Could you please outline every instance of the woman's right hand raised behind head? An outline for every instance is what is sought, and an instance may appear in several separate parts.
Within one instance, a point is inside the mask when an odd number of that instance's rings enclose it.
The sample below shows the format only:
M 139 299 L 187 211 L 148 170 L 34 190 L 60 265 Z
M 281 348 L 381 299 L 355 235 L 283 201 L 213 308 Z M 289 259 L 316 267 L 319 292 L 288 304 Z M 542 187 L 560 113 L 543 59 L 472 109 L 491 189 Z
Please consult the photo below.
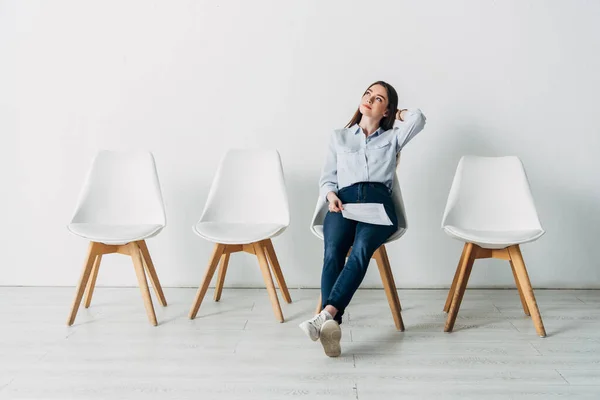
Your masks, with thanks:
M 334 212 L 339 212 L 344 209 L 343 208 L 342 202 L 338 197 L 335 192 L 332 191 L 327 194 L 327 198 L 329 202 L 329 211 Z

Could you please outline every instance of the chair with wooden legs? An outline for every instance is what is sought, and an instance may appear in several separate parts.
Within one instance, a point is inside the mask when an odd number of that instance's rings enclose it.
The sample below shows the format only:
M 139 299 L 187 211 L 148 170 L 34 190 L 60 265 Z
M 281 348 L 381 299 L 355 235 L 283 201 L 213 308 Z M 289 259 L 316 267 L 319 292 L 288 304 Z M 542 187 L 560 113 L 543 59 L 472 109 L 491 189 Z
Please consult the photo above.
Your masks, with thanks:
M 546 336 L 545 330 L 520 248 L 521 244 L 537 240 L 545 233 L 541 226 L 533 200 L 523 165 L 518 157 L 489 157 L 465 156 L 460 159 L 449 195 L 441 226 L 448 235 L 465 243 L 444 308 L 448 315 L 444 331 L 452 332 L 475 259 L 495 258 L 509 261 L 524 312 L 527 316 L 531 316 L 537 333 L 541 338 Z
M 405 227 L 399 227 L 397 231 L 388 238 L 385 244 L 381 245 L 374 253 L 372 257 L 377 263 L 379 271 L 397 331 L 404 331 L 404 326 L 401 314 L 401 306 L 391 267 L 386 249 L 386 244 L 399 239 L 406 231 L 408 223 L 407 222 Z M 313 234 L 322 240 L 324 239 L 323 232 L 323 225 L 325 217 L 328 211 L 328 204 L 324 198 L 319 197 L 315 209 L 310 228 Z M 401 190 L 396 173 L 394 178 L 392 195 L 396 214 L 404 216 L 404 220 L 407 221 Z M 315 313 L 319 313 L 322 309 L 322 299 L 320 295 Z M 396 164 L 399 165 L 399 156 Z M 349 255 L 352 249 L 351 248 L 347 255 Z
M 141 291 L 147 315 L 151 324 L 156 326 L 157 322 L 146 277 L 147 273 L 161 305 L 166 307 L 167 303 L 145 240 L 157 235 L 166 225 L 165 210 L 153 154 L 146 152 L 126 152 L 100 151 L 93 160 L 71 222 L 68 226 L 69 231 L 90 241 L 83 269 L 76 291 L 75 297 L 67 323 L 70 327 L 74 322 L 81 302 L 85 295 L 84 307 L 90 306 L 102 258 L 104 254 L 119 253 L 132 257 L 134 268 Z
M 256 255 L 276 319 L 280 322 L 285 322 L 273 281 L 272 274 L 274 274 L 285 301 L 291 303 L 291 298 L 271 240 L 282 233 L 289 226 L 289 208 L 280 156 L 276 150 L 253 149 L 235 149 L 227 152 L 221 161 L 210 189 L 207 201 L 199 221 L 194 225 L 193 230 L 197 235 L 215 244 L 201 284 L 198 290 L 189 314 L 190 320 L 195 318 L 217 268 L 220 264 L 214 295 L 215 302 L 220 300 L 228 267 L 230 255 L 237 252 L 244 252 Z

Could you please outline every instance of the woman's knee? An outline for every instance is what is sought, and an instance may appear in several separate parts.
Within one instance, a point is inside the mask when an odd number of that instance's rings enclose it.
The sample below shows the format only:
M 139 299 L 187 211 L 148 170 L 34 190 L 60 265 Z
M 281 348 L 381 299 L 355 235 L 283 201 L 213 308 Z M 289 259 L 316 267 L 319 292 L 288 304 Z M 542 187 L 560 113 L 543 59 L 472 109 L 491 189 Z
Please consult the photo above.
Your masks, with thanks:
M 346 250 L 340 245 L 332 244 L 328 244 L 330 245 L 325 246 L 324 253 L 324 258 L 325 262 L 330 261 L 338 261 L 341 259 L 345 259 L 345 252 Z

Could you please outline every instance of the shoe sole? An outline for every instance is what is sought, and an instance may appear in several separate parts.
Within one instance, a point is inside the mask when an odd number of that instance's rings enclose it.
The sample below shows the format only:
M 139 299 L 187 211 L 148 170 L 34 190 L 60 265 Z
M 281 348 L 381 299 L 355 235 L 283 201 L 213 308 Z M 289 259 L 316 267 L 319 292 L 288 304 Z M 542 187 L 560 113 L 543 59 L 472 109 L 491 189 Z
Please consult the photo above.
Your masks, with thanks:
M 340 343 L 342 332 L 341 334 L 341 329 L 338 324 L 334 321 L 327 321 L 321 328 L 320 336 L 320 340 L 323 347 L 326 355 L 330 357 L 336 357 L 340 356 L 341 352 L 341 348 Z

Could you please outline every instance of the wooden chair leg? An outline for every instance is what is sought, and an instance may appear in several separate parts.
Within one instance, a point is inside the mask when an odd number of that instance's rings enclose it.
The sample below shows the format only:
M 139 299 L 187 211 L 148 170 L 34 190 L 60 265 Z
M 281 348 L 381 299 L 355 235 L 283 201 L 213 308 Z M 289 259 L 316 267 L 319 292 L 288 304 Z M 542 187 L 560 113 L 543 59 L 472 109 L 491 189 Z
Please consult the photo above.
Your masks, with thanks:
M 456 284 L 456 288 L 453 295 L 453 299 L 450 308 L 444 330 L 446 332 L 451 332 L 453 329 L 460 305 L 461 304 L 474 261 L 474 245 L 471 243 L 467 243 L 466 251 L 461 264 L 458 278 Z
M 217 243 L 214 248 L 213 252 L 205 273 L 204 277 L 195 297 L 194 302 L 191 309 L 189 313 L 189 318 L 194 319 L 197 314 L 203 299 L 217 267 L 220 259 L 225 249 L 225 245 Z
M 164 294 L 157 274 L 149 252 L 146 242 L 143 240 L 137 242 L 141 252 L 144 265 L 148 273 L 151 282 L 157 297 L 159 301 L 162 306 L 167 306 L 167 302 Z
M 508 250 L 511 260 L 514 265 L 516 274 L 519 282 L 534 324 L 536 331 L 540 337 L 545 337 L 546 333 L 540 314 L 530 281 L 520 249 L 519 245 L 509 246 Z
M 319 295 L 319 300 L 315 311 L 315 315 L 319 314 L 323 308 L 322 303 L 322 295 Z
M 140 248 L 136 242 L 132 242 L 127 245 L 129 253 L 132 258 L 138 282 L 141 292 L 148 318 L 151 324 L 155 326 L 157 325 L 157 321 L 150 293 L 150 290 L 147 282 L 142 258 Z
M 456 288 L 456 284 L 458 280 L 459 272 L 465 256 L 467 247 L 467 243 L 465 243 L 459 262 L 457 266 L 455 274 L 452 283 L 451 287 L 449 291 L 445 305 L 443 309 L 444 312 L 448 313 L 453 299 Z
M 384 244 L 375 252 L 375 259 L 377 263 L 387 298 L 397 330 L 404 331 L 404 326 L 400 311 L 398 295 L 390 268 L 386 259 L 387 255 L 385 252 Z
M 83 297 L 86 286 L 91 274 L 96 257 L 98 244 L 95 242 L 90 242 L 88 252 L 76 291 L 76 295 L 72 305 L 70 314 L 67 323 L 68 326 L 70 326 L 74 323 L 81 301 Z
M 284 322 L 283 314 L 282 313 L 279 302 L 266 257 L 263 249 L 263 245 L 259 242 L 257 242 L 253 244 L 254 246 L 254 250 L 258 260 L 263 277 L 270 299 L 274 313 L 279 322 Z
M 221 296 L 224 284 L 224 282 L 228 266 L 230 255 L 230 253 L 224 253 L 221 257 L 219 268 L 218 276 L 215 289 L 214 296 L 214 301 L 220 301 Z
M 84 304 L 85 309 L 90 307 L 92 299 L 95 286 L 100 264 L 102 256 L 103 255 L 99 254 L 95 256 L 95 260 L 90 278 L 89 278 L 87 286 L 85 299 Z
M 389 281 L 391 282 L 392 286 L 393 289 L 396 294 L 394 297 L 399 311 L 402 311 L 402 307 L 397 293 L 397 289 L 393 275 L 392 271 L 391 266 L 385 245 L 380 246 L 381 255 L 386 267 L 386 270 L 389 276 Z
M 272 268 L 282 294 L 284 299 L 287 303 L 291 303 L 292 301 L 289 291 L 287 286 L 277 257 L 271 239 L 263 240 L 265 252 L 269 262 Z
M 522 305 L 525 315 L 530 316 L 529 307 L 528 309 L 527 303 L 523 294 L 522 288 L 516 273 L 514 265 L 511 259 L 509 261 L 513 275 L 519 294 Z

